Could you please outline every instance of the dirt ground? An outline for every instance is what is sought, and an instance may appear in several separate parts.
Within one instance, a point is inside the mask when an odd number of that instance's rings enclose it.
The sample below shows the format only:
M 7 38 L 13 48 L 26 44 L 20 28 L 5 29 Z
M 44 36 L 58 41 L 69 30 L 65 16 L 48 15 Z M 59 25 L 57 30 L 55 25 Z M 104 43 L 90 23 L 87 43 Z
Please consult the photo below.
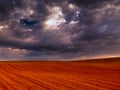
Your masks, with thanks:
M 45 61 L 44 63 L 43 61 L 39 62 L 0 62 L 0 90 L 120 90 L 120 58 L 115 58 L 117 59 L 110 59 L 92 60 L 84 61 L 58 62 L 53 62 L 55 61 L 49 62 Z

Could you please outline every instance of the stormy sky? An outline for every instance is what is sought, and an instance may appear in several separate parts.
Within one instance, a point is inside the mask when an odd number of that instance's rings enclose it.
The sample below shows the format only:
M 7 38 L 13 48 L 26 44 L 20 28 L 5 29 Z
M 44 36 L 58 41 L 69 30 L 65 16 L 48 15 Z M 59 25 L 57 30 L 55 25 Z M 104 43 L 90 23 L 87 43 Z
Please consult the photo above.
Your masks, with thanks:
M 85 59 L 98 58 L 115 57 L 119 57 L 120 55 L 120 0 L 0 0 L 0 60 L 76 60 Z

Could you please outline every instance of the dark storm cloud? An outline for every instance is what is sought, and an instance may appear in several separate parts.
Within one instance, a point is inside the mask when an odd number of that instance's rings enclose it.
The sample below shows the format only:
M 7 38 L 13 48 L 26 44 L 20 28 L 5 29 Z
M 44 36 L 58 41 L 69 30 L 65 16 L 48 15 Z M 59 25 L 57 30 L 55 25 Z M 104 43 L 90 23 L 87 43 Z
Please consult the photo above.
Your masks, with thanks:
M 8 16 L 12 10 L 14 10 L 15 7 L 22 7 L 21 1 L 19 0 L 0 0 L 0 21 L 7 19 L 8 19 L 9 16 Z
M 0 3 L 0 19 L 1 17 L 0 24 L 0 52 L 1 50 L 0 57 L 3 59 L 11 58 L 12 59 L 79 59 L 103 56 L 119 56 L 120 54 L 120 1 L 118 0 L 68 0 L 62 0 L 64 1 L 58 0 L 9 0 L 1 0 Z M 28 26 L 20 23 L 20 20 L 24 20 L 22 19 L 26 19 L 29 21 L 39 20 L 39 23 L 32 25 Z M 57 24 L 60 22 L 59 19 L 61 20 L 65 19 L 65 23 L 63 22 L 58 26 L 53 25 L 47 26 L 45 22 L 49 19 L 53 21 L 50 22 L 56 23 L 52 20 L 58 20 Z M 16 57 L 14 55 L 15 53 L 20 56 Z M 59 18 L 57 17 L 61 15 L 63 15 L 64 16 Z M 53 14 L 57 14 L 59 13 L 60 15 L 56 16 Z M 12 52 L 12 54 L 9 53 Z
M 71 3 L 76 3 L 74 4 L 80 5 L 86 8 L 91 8 L 89 7 L 94 8 L 96 8 L 101 6 L 105 3 L 113 1 L 111 0 L 100 0 L 102 1 L 98 0 L 90 0 L 92 1 L 88 0 L 76 0 L 78 1 L 74 0 L 70 0 Z

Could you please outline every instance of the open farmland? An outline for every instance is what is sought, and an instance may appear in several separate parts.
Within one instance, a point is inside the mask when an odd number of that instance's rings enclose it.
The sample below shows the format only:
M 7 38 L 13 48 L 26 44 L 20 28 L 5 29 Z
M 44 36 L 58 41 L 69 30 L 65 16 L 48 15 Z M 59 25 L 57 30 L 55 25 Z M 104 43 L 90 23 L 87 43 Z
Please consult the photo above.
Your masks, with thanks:
M 116 58 L 114 59 L 108 59 L 94 60 L 80 61 L 60 62 L 50 61 L 52 62 L 47 61 L 25 62 L 0 62 L 0 90 L 120 90 L 120 58 Z

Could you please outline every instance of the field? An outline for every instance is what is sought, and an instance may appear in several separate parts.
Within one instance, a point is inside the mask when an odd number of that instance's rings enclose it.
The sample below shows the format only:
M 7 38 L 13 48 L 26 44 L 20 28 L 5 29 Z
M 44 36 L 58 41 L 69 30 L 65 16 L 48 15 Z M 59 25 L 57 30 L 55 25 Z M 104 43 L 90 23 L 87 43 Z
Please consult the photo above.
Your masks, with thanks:
M 108 59 L 94 60 L 82 61 L 58 62 L 53 61 L 51 62 L 45 61 L 44 63 L 43 61 L 39 62 L 0 62 L 0 90 L 120 90 L 120 58 L 114 58 L 112 59 Z

